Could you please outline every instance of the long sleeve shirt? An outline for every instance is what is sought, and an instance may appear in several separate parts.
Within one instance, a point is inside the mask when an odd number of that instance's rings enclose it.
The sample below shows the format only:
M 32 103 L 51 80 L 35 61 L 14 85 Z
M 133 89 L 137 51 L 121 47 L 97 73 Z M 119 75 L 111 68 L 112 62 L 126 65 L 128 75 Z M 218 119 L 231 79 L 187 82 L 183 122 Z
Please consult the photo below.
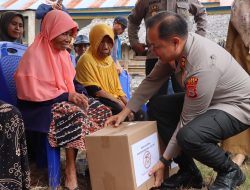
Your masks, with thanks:
M 178 125 L 164 153 L 165 157 L 174 157 L 178 154 L 180 149 L 177 144 L 176 139 L 176 135 L 180 128 L 184 127 L 191 121 L 208 110 L 212 109 L 216 109 L 224 111 L 233 116 L 243 123 L 250 126 L 250 77 L 246 72 L 227 51 L 215 43 L 205 38 L 193 33 L 189 33 L 184 50 L 183 55 L 186 59 L 185 68 L 181 68 L 180 62 L 174 72 L 179 83 L 185 90 L 185 96 L 183 108 Z M 144 80 L 138 88 L 131 99 L 128 103 L 127 107 L 133 111 L 139 110 L 140 106 L 159 89 L 171 72 L 171 69 L 165 64 L 158 62 L 152 72 Z
M 192 23 L 190 21 L 189 14 L 193 15 L 196 25 L 196 32 L 202 36 L 206 36 L 207 24 L 207 15 L 205 7 L 197 0 L 142 0 L 138 0 L 135 6 L 132 11 L 128 17 L 128 33 L 129 39 L 131 46 L 139 42 L 138 31 L 139 31 L 142 20 L 146 21 L 149 18 L 158 12 L 163 11 L 170 11 L 175 12 L 181 15 L 188 22 L 190 31 L 192 27 Z M 147 58 L 151 59 L 152 58 L 156 58 L 152 51 L 149 50 Z
M 44 4 L 40 4 L 42 5 L 39 5 L 36 11 L 36 19 L 40 19 L 42 20 L 47 13 L 52 10 L 53 10 L 52 6 L 50 5 Z M 62 5 L 62 11 L 66 12 L 67 13 L 68 13 L 67 9 L 63 6 L 65 5 Z

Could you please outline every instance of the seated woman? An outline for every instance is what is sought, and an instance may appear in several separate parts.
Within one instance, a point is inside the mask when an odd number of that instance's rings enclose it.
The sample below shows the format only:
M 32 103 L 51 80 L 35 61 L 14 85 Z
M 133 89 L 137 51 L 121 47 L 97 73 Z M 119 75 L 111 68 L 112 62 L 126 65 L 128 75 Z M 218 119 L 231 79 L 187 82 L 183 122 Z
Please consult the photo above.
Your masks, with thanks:
M 105 120 L 111 115 L 111 111 L 106 107 L 95 100 L 87 97 L 87 95 L 83 90 L 81 94 L 76 92 L 73 81 L 75 75 L 75 71 L 70 59 L 70 55 L 66 50 L 71 40 L 72 36 L 75 36 L 77 32 L 77 25 L 67 13 L 57 10 L 51 10 L 44 18 L 42 25 L 41 32 L 36 36 L 35 40 L 27 50 L 23 56 L 16 71 L 15 76 L 19 108 L 23 115 L 26 128 L 44 132 L 48 132 L 48 138 L 52 147 L 66 147 L 66 167 L 65 172 L 66 176 L 65 185 L 66 189 L 78 189 L 75 161 L 78 150 L 85 150 L 85 136 L 104 127 Z
M 1 15 L 0 22 L 0 29 L 1 27 L 0 34 L 0 41 L 8 41 L 13 42 L 22 43 L 22 38 L 24 30 L 24 19 L 22 15 L 22 14 L 19 13 L 14 11 L 7 11 Z
M 24 127 L 23 121 L 20 113 L 15 107 L 0 101 L 0 189 L 10 190 L 15 189 L 26 190 L 30 189 L 30 174 L 28 162 L 27 150 L 25 138 Z
M 76 69 L 76 80 L 80 83 L 85 86 L 87 90 L 90 95 L 97 98 L 106 105 L 111 108 L 113 114 L 117 114 L 124 108 L 127 103 L 127 98 L 121 87 L 115 64 L 111 56 L 111 51 L 113 47 L 114 41 L 114 34 L 112 28 L 104 24 L 96 24 L 91 30 L 89 35 L 90 39 L 90 46 L 84 54 L 80 58 L 77 64 Z

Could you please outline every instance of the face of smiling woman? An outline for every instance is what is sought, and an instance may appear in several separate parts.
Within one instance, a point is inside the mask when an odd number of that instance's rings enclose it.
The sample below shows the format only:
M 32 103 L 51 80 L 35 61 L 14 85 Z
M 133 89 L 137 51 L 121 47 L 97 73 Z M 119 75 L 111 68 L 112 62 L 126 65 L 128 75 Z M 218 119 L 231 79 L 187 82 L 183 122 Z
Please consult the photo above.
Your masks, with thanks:
M 11 21 L 8 26 L 8 34 L 11 38 L 16 39 L 20 39 L 22 36 L 24 31 L 23 24 L 24 26 L 22 18 L 19 16 L 15 16 Z
M 68 48 L 70 44 L 72 37 L 72 30 L 70 30 L 68 31 L 63 33 L 58 36 L 51 41 L 52 44 L 55 49 L 60 50 L 64 50 Z

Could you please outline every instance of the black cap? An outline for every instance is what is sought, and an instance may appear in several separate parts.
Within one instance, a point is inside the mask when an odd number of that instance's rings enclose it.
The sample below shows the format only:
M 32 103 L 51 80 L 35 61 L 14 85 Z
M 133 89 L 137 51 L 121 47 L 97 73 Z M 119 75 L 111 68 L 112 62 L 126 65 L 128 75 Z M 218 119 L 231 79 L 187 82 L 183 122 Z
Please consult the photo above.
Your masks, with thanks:
M 115 17 L 114 22 L 114 23 L 118 23 L 122 25 L 126 28 L 127 28 L 127 22 L 128 22 L 126 18 L 122 17 L 118 16 L 120 17 Z

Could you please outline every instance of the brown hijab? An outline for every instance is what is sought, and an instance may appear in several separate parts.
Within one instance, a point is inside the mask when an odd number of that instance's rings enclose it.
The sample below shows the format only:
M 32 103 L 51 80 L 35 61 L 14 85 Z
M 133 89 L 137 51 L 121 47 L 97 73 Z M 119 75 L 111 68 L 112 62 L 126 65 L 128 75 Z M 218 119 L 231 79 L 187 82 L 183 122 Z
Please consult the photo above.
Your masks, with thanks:
M 237 30 L 241 37 L 246 48 L 247 47 L 250 55 L 250 52 L 250 12 L 250 1 L 248 0 L 235 0 L 233 3 L 232 8 L 231 21 L 234 26 L 235 29 Z

